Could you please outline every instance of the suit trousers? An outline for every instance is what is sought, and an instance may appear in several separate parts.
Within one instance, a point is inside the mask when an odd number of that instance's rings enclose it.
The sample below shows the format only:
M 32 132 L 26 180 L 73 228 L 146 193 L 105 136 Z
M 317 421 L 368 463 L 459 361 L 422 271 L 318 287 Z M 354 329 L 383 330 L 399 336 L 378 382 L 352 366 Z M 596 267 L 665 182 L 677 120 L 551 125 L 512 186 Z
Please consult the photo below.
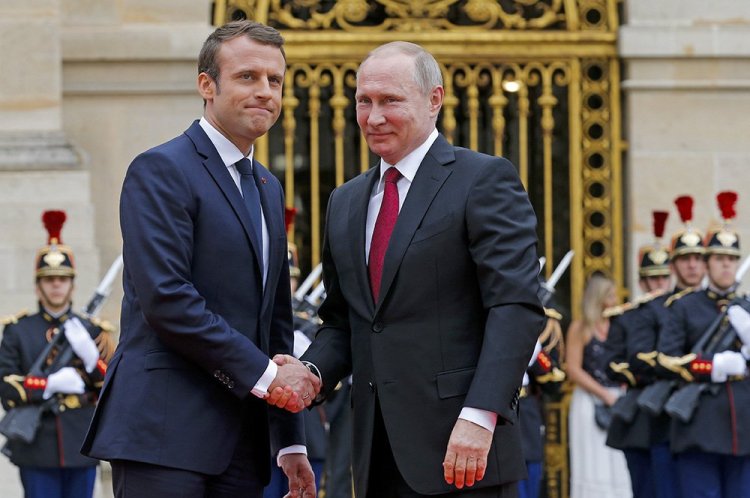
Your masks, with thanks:
M 514 482 L 505 485 L 479 489 L 466 488 L 449 493 L 437 495 L 422 495 L 412 490 L 405 481 L 396 465 L 385 428 L 379 403 L 376 401 L 374 430 L 372 440 L 372 451 L 367 493 L 366 498 L 518 498 L 518 484 Z M 437 469 L 441 474 L 443 469 Z
M 243 430 L 243 435 L 238 442 L 229 465 L 220 475 L 210 475 L 192 471 L 133 461 L 115 460 L 111 461 L 114 493 L 116 498 L 261 498 L 265 484 L 257 472 L 252 449 L 252 440 Z

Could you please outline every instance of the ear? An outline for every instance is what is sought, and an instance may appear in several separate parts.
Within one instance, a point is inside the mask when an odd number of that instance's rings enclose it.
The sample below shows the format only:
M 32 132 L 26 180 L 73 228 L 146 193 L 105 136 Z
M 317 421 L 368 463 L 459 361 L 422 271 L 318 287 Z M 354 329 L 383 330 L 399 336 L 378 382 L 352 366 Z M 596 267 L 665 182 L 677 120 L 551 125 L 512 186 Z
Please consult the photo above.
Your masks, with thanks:
M 433 117 L 437 116 L 442 106 L 444 97 L 444 89 L 442 86 L 438 85 L 431 90 L 429 97 L 429 105 L 430 113 Z
M 210 77 L 206 72 L 202 72 L 198 75 L 197 84 L 198 90 L 202 97 L 206 101 L 212 101 L 216 92 L 216 83 L 214 79 Z

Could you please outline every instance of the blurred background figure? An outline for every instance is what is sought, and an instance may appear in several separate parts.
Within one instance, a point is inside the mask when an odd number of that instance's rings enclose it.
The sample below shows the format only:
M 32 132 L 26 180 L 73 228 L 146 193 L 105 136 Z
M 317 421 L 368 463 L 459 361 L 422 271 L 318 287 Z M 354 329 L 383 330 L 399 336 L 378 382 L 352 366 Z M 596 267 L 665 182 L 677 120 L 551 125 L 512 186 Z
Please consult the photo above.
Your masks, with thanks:
M 38 312 L 30 315 L 23 312 L 2 320 L 5 326 L 0 351 L 0 396 L 4 408 L 8 411 L 2 425 L 8 441 L 2 451 L 18 468 L 26 498 L 90 498 L 93 493 L 98 461 L 81 455 L 80 448 L 92 416 L 108 361 L 113 353 L 113 342 L 109 335 L 111 328 L 95 318 L 76 314 L 71 307 L 76 273 L 72 249 L 62 244 L 61 230 L 67 216 L 61 211 L 46 211 L 41 218 L 49 234 L 48 243 L 37 252 L 35 273 Z M 13 430 L 14 427 L 28 427 L 26 434 Z M 15 423 L 6 432 L 5 427 L 12 419 Z
M 613 281 L 601 275 L 593 275 L 586 284 L 582 303 L 582 318 L 572 323 L 567 333 L 567 372 L 569 379 L 575 383 L 569 415 L 570 465 L 570 498 L 626 498 L 631 496 L 630 485 L 625 459 L 621 451 L 608 448 L 605 443 L 606 435 L 606 419 L 607 408 L 613 405 L 622 392 L 620 384 L 609 379 L 606 374 L 606 354 L 604 346 L 609 330 L 609 319 L 602 314 L 606 308 L 613 307 L 617 301 L 616 288 Z
M 547 324 L 538 341 L 524 377 L 519 399 L 519 420 L 522 442 L 522 449 L 528 475 L 527 479 L 519 481 L 519 498 L 539 498 L 543 473 L 545 428 L 544 403 L 547 397 L 559 395 L 561 386 L 566 376 L 559 366 L 563 356 L 563 338 L 560 322 L 562 315 L 552 308 L 545 308 Z

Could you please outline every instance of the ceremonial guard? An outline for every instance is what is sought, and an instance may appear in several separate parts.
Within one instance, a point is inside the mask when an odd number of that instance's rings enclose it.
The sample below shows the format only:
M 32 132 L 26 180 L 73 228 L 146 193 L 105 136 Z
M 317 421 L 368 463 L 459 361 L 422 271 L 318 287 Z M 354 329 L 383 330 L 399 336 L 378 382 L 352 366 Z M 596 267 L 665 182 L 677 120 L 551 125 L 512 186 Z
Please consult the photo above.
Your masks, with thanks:
M 683 497 L 750 498 L 750 433 L 747 429 L 747 422 L 750 418 L 750 381 L 747 377 L 747 356 L 741 352 L 744 344 L 750 344 L 750 327 L 739 326 L 748 315 L 743 309 L 750 309 L 750 303 L 735 293 L 742 271 L 738 271 L 740 252 L 739 236 L 727 225 L 735 215 L 734 206 L 738 196 L 733 192 L 722 192 L 717 197 L 725 223 L 718 229 L 709 231 L 706 240 L 707 287 L 694 289 L 677 295 L 669 307 L 669 318 L 658 340 L 658 362 L 662 370 L 681 380 L 683 385 L 670 397 L 664 408 L 671 416 L 671 447 L 676 456 L 681 491 Z
M 81 455 L 80 448 L 89 425 L 106 368 L 106 362 L 113 352 L 113 342 L 109 334 L 110 329 L 105 323 L 79 315 L 72 310 L 72 296 L 76 272 L 72 250 L 61 243 L 60 232 L 66 216 L 63 211 L 46 211 L 42 218 L 49 235 L 48 244 L 37 252 L 35 276 L 39 311 L 34 314 L 20 313 L 5 319 L 0 354 L 0 396 L 8 417 L 16 419 L 15 424 L 30 424 L 34 429 L 28 439 L 11 434 L 3 451 L 19 469 L 26 498 L 92 497 L 98 461 Z
M 660 325 L 666 314 L 664 304 L 671 292 L 669 251 L 661 242 L 668 213 L 660 211 L 653 211 L 653 222 L 655 241 L 642 247 L 639 251 L 639 285 L 644 295 L 632 302 L 608 311 L 611 316 L 610 331 L 606 344 L 608 355 L 608 377 L 627 384 L 628 390 L 613 407 L 611 423 L 608 430 L 607 445 L 624 451 L 630 474 L 634 498 L 677 498 L 675 466 L 668 445 L 669 418 L 665 415 L 654 416 L 638 406 L 637 402 L 644 388 L 654 383 L 655 352 Z
M 527 468 L 528 477 L 519 482 L 519 498 L 539 498 L 543 473 L 544 447 L 545 434 L 544 398 L 557 395 L 566 376 L 559 366 L 563 348 L 563 336 L 560 324 L 563 316 L 553 308 L 545 308 L 547 324 L 537 343 L 528 368 L 524 375 L 522 386 L 519 396 L 519 422 L 521 433 L 521 445 Z

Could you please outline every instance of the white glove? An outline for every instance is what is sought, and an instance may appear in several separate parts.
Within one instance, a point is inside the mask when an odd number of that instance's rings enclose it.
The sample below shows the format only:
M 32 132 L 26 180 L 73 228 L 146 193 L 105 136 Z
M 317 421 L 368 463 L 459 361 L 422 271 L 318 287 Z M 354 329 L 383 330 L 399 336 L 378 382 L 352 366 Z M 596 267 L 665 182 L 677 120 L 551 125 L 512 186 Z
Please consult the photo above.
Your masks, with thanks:
M 726 351 L 717 353 L 713 356 L 713 363 L 711 373 L 711 378 L 712 382 L 725 382 L 728 376 L 739 375 L 744 375 L 747 369 L 747 363 L 744 357 L 741 353 L 732 351 Z
M 43 394 L 43 399 L 48 399 L 55 393 L 77 394 L 81 394 L 85 391 L 85 386 L 84 382 L 76 370 L 72 367 L 64 367 L 57 371 L 47 377 L 47 384 Z
M 746 346 L 750 346 L 750 314 L 745 309 L 738 305 L 731 305 L 727 312 L 730 322 L 742 342 Z
M 91 337 L 88 331 L 76 316 L 64 322 L 64 333 L 74 352 L 83 362 L 87 373 L 92 372 L 96 366 L 99 359 L 99 352 L 95 342 Z

